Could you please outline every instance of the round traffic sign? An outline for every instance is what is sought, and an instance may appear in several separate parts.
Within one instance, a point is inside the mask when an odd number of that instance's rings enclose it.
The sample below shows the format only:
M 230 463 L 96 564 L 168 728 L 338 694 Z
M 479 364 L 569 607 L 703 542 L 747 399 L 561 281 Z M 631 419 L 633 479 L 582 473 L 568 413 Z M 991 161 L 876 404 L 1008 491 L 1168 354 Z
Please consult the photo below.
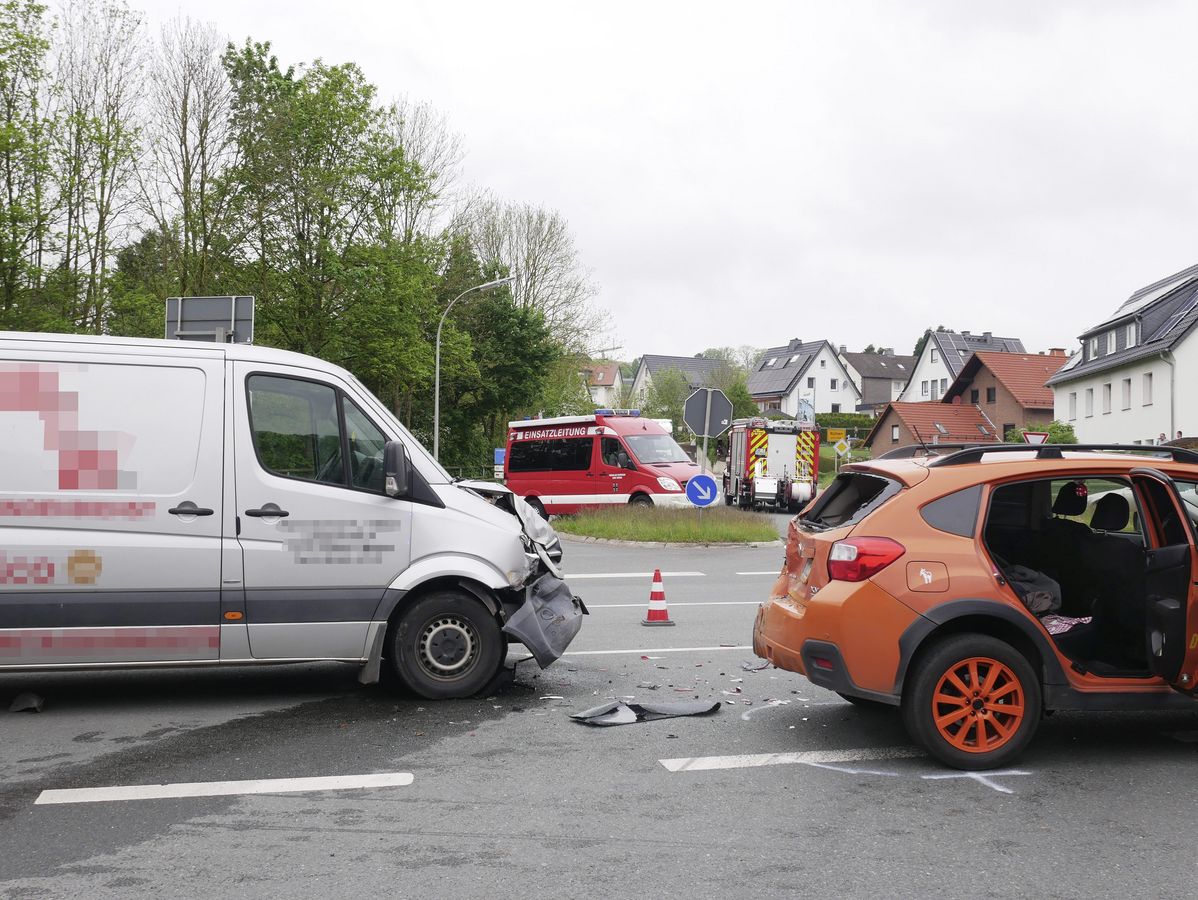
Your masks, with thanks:
M 712 476 L 705 474 L 698 474 L 688 480 L 685 491 L 688 499 L 694 506 L 704 507 L 714 502 L 719 493 L 716 481 Z

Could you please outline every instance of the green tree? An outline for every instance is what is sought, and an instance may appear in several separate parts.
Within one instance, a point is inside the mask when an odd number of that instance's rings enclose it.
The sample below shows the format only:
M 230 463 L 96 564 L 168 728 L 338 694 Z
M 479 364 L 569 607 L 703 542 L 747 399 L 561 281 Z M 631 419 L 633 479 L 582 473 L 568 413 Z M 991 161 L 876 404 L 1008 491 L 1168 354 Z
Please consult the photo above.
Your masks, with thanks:
M 1049 433 L 1045 443 L 1054 444 L 1077 444 L 1078 440 L 1072 425 L 1055 420 L 1047 424 L 1038 423 L 1024 424 L 1008 429 L 1003 438 L 1007 443 L 1024 443 L 1024 431 Z
M 930 336 L 933 332 L 933 329 L 929 327 L 917 341 L 913 351 L 913 356 L 919 357 Z M 934 330 L 938 333 L 946 333 L 951 330 L 942 325 L 938 325 Z
M 721 390 L 733 404 L 733 414 L 736 419 L 757 415 L 759 411 L 747 387 L 747 375 L 741 367 L 728 363 L 713 371 L 709 377 L 708 386 Z
M 686 399 L 692 392 L 684 374 L 679 369 L 668 369 L 658 372 L 653 376 L 641 407 L 643 414 L 652 418 L 670 419 L 675 431 L 683 427 L 683 411 Z

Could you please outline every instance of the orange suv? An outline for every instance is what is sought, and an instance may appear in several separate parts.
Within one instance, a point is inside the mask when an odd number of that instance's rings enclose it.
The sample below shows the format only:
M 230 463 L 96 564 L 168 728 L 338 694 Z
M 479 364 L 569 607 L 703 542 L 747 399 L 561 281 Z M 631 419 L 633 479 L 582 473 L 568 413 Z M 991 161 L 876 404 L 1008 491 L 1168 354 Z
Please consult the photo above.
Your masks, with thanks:
M 1198 506 L 1198 453 L 1183 448 L 1098 445 L 1018 445 L 973 446 L 917 460 L 910 448 L 846 468 L 820 497 L 790 523 L 783 571 L 755 620 L 753 646 L 758 655 L 860 705 L 899 707 L 910 735 L 934 757 L 955 768 L 983 769 L 1005 765 L 1028 745 L 1043 714 L 1056 710 L 1192 709 L 1198 665 L 1198 576 L 1194 546 Z

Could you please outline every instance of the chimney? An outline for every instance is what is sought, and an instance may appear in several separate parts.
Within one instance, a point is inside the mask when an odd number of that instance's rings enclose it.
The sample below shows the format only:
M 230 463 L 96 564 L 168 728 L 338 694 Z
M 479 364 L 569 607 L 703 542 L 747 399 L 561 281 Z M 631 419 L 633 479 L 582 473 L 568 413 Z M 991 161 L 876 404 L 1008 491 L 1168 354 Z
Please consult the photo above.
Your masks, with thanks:
M 986 330 L 983 334 L 983 339 L 988 341 L 992 339 L 992 332 Z
M 1048 355 L 1056 357 L 1066 357 L 1066 350 L 1063 348 L 1050 348 L 1048 351 Z
M 799 349 L 802 343 L 801 339 L 797 338 L 790 339 L 788 346 L 788 350 L 794 350 Z
M 885 356 L 893 356 L 894 354 L 893 348 L 881 348 L 880 355 Z
M 839 346 L 839 354 L 843 354 L 847 352 L 847 346 L 843 344 L 842 344 L 840 345 Z
M 966 337 L 970 337 L 972 333 L 968 330 L 962 330 L 961 332 L 962 336 Z

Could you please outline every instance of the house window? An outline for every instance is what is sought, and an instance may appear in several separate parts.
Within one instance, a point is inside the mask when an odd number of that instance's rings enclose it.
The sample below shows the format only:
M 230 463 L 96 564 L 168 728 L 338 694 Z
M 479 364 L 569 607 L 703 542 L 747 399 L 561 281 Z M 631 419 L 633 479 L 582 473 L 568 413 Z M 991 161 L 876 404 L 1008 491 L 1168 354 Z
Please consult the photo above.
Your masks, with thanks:
M 1108 414 L 1111 412 L 1112 390 L 1111 383 L 1105 383 L 1102 387 L 1102 396 L 1103 414 Z
M 892 425 L 891 430 L 891 443 L 897 443 L 900 439 L 900 429 L 898 425 Z
M 807 389 L 815 389 L 815 378 L 810 376 L 807 380 Z
M 769 358 L 765 364 L 765 368 L 773 367 L 776 364 L 777 360 L 776 358 Z
M 929 384 L 927 380 L 921 381 L 921 395 L 925 397 L 929 395 Z
M 904 386 L 904 381 L 892 381 L 892 390 L 896 396 L 901 392 Z
M 1004 423 L 1002 426 L 1002 434 L 1005 440 L 1005 436 L 1015 429 L 1016 426 L 1015 423 Z
M 979 389 L 970 389 L 970 403 L 975 404 L 979 403 L 980 393 Z
M 1117 347 L 1116 338 L 1116 330 L 1111 330 L 1107 336 L 1107 346 L 1106 353 L 1110 354 L 1115 352 Z
M 938 353 L 936 349 L 932 347 L 930 354 L 930 361 L 935 364 L 938 360 Z
M 826 359 L 821 359 L 820 362 L 820 368 L 826 368 Z
M 986 387 L 986 403 L 992 403 L 996 402 L 996 387 Z
M 1136 327 L 1134 322 L 1128 324 L 1126 327 L 1126 347 L 1133 347 L 1136 342 Z
M 793 365 L 799 358 L 799 354 L 795 354 L 790 357 L 786 365 Z
M 1098 339 L 1096 336 L 1089 339 L 1089 359 L 1094 359 L 1099 355 L 1098 350 Z
M 939 390 L 941 396 L 946 392 L 947 388 L 947 379 L 943 377 L 940 381 L 940 385 Z
M 838 388 L 838 379 L 830 379 L 830 390 L 835 392 Z
M 1070 421 L 1076 420 L 1077 414 L 1077 392 L 1070 392 L 1068 396 L 1068 417 Z
M 1131 409 L 1131 378 L 1124 378 L 1121 383 L 1121 409 L 1126 410 Z
M 1093 414 L 1094 398 L 1094 393 L 1093 388 L 1087 388 L 1085 391 L 1085 416 L 1090 418 Z
M 839 413 L 841 410 L 841 405 L 838 403 L 832 403 L 831 406 L 831 413 Z
M 1152 396 L 1153 380 L 1153 375 L 1150 371 L 1143 374 L 1142 403 L 1143 406 L 1152 405 L 1153 400 Z

